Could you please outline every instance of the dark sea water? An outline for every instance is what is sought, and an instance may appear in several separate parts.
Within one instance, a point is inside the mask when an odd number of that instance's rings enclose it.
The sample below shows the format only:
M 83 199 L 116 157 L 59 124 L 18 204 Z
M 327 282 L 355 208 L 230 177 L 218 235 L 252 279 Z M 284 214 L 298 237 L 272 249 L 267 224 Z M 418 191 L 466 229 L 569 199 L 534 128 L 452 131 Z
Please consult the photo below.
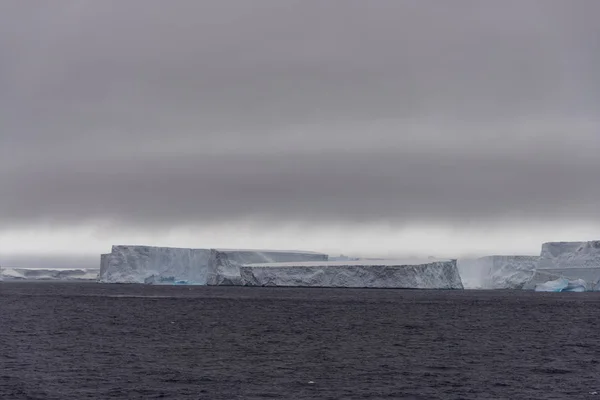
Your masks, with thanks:
M 600 293 L 539 293 L 516 291 L 433 291 L 206 287 L 80 284 L 76 283 L 18 283 L 0 282 L 0 399 L 371 399 L 600 399 Z

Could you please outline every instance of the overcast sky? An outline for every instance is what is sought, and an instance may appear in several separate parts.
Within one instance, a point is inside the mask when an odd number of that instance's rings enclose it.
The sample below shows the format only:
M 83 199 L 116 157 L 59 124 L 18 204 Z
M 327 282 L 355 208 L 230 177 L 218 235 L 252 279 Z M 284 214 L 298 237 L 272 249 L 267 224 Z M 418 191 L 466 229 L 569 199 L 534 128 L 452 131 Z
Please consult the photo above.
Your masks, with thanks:
M 50 2 L 0 1 L 0 253 L 100 253 L 116 242 L 194 246 L 296 248 L 371 255 L 413 252 L 431 254 L 538 252 L 541 241 L 600 239 L 600 23 L 599 0 L 408 1 L 394 0 L 206 0 L 58 0 Z

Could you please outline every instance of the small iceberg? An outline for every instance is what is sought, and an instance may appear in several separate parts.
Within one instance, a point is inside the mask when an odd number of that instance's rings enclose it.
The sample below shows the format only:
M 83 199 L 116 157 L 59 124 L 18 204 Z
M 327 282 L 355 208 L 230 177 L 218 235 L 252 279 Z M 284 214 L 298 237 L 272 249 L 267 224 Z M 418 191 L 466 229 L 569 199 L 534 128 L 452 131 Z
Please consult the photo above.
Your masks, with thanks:
M 536 285 L 535 290 L 537 292 L 586 292 L 586 282 L 582 279 L 577 279 L 571 281 L 565 278 L 558 278 L 558 279 L 540 284 Z

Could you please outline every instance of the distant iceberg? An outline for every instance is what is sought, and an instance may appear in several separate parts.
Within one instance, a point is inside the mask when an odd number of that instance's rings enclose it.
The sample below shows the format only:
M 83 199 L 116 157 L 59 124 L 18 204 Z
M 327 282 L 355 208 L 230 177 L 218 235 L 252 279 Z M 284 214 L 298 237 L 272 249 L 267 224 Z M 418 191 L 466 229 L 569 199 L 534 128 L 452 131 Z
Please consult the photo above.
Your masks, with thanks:
M 18 280 L 29 281 L 33 280 L 56 281 L 95 281 L 98 277 L 99 269 L 53 269 L 31 268 L 2 268 L 1 273 L 1 278 L 7 281 L 12 280 Z

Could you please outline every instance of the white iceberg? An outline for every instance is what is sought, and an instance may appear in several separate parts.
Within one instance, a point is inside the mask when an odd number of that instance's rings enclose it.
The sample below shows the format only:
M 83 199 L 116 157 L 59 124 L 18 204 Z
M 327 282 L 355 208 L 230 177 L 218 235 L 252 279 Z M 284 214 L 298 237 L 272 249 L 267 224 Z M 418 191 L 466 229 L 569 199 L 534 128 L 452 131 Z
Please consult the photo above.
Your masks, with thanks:
M 524 285 L 524 289 L 534 290 L 539 285 L 551 281 L 555 281 L 562 278 L 572 281 L 582 280 L 588 290 L 597 290 L 600 286 L 600 241 L 589 241 L 587 242 L 549 242 L 543 244 L 540 259 L 534 274 L 530 280 Z
M 171 278 L 175 280 L 185 280 L 200 284 L 206 284 L 209 272 L 207 267 L 210 259 L 210 249 L 196 249 L 142 246 L 136 246 L 114 245 L 110 254 L 101 254 L 99 281 L 105 283 L 144 283 L 146 279 L 154 276 L 158 278 L 162 277 Z
M 216 249 L 196 249 L 142 246 L 132 246 L 114 245 L 110 254 L 101 254 L 99 282 L 108 283 L 135 283 L 166 284 L 170 282 L 185 282 L 198 285 L 241 285 L 241 280 L 239 267 L 244 264 L 272 262 L 311 261 L 327 260 L 327 255 L 321 253 L 304 251 L 250 250 Z
M 243 265 L 265 263 L 305 262 L 318 261 L 328 261 L 328 256 L 322 253 L 302 251 L 252 250 L 240 250 L 212 249 L 209 264 L 210 273 L 207 285 L 241 285 L 242 281 L 239 268 Z
M 86 268 L 78 269 L 54 269 L 32 268 L 3 268 L 1 272 L 3 279 L 8 281 L 11 280 L 38 280 L 69 281 L 93 281 L 97 279 L 99 271 L 98 269 L 90 269 Z
M 456 260 L 436 261 L 394 260 L 384 260 L 380 261 L 349 261 L 329 262 L 277 263 L 246 265 L 240 268 L 243 284 L 249 286 L 328 287 L 371 288 L 439 289 L 464 289 L 456 265 Z

